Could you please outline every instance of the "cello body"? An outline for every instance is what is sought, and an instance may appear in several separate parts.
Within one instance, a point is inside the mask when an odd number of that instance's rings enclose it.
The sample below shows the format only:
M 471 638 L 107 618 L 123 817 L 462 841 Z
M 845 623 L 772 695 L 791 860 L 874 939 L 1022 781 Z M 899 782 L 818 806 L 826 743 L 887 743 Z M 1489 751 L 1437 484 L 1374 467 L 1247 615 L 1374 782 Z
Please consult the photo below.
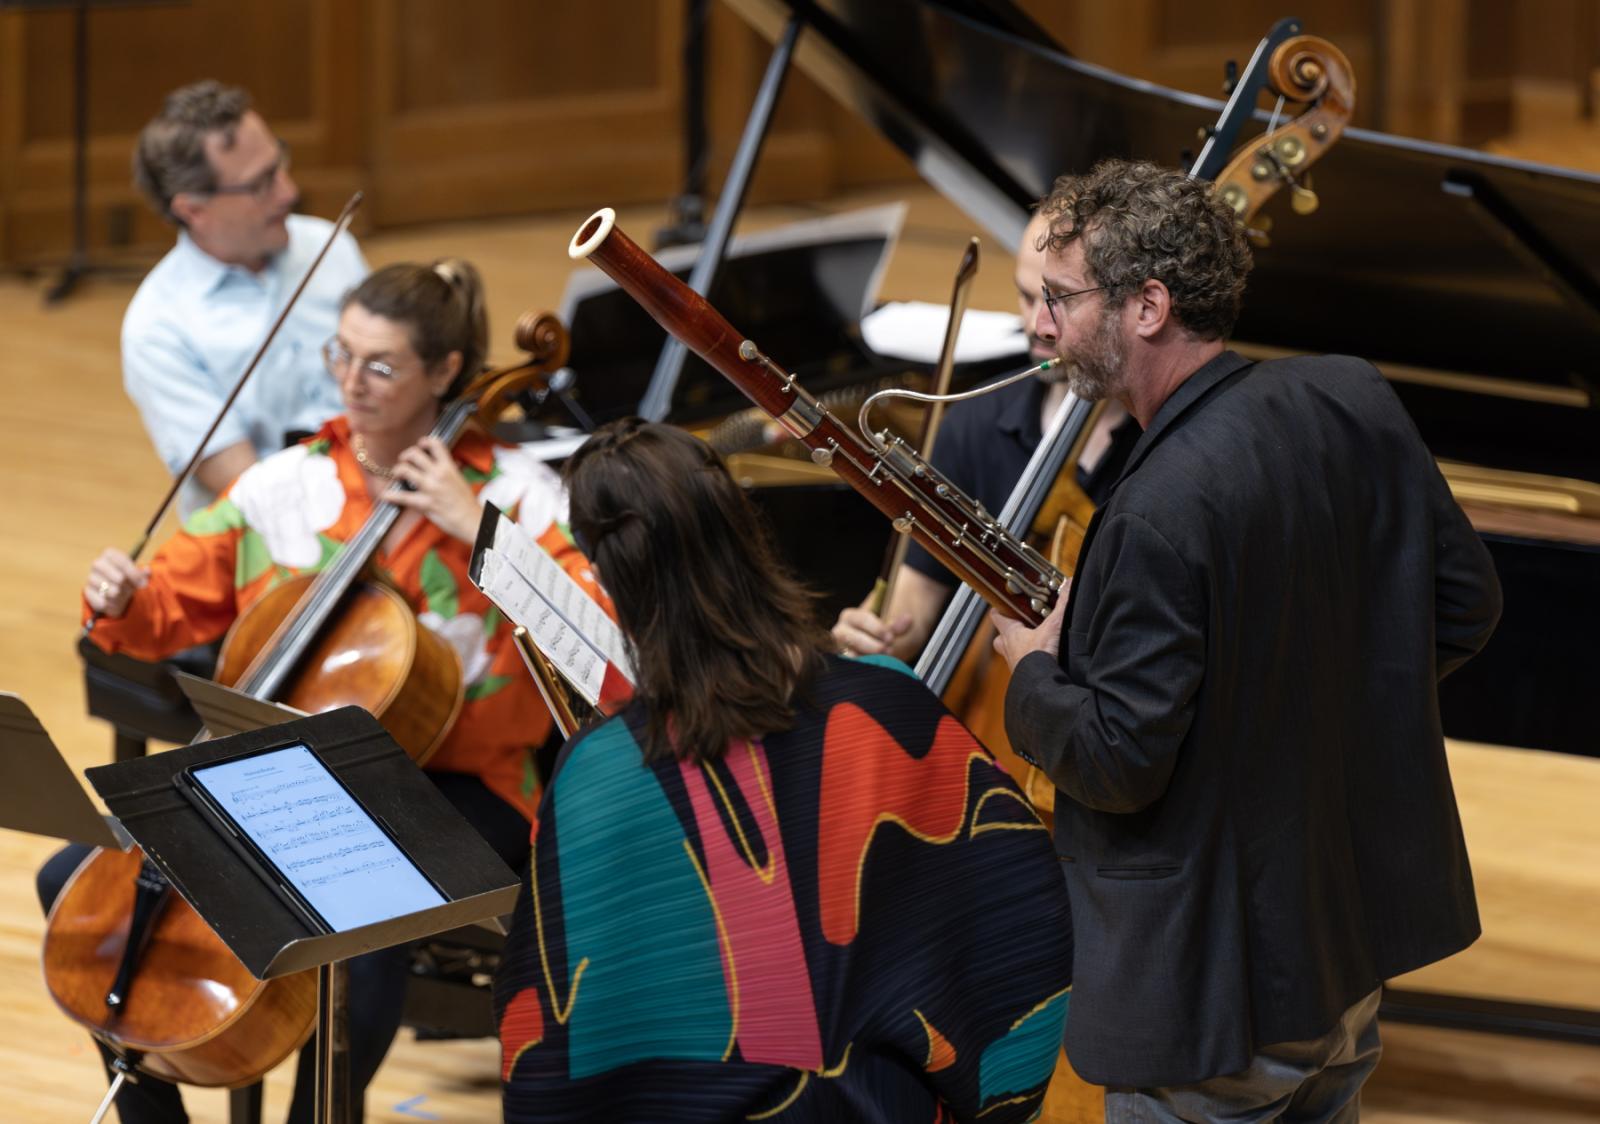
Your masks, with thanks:
M 99 848 L 78 868 L 54 904 L 48 920 L 43 957 L 47 987 L 60 1009 L 109 1046 L 138 1054 L 140 1069 L 162 1079 L 205 1087 L 251 1084 L 302 1046 L 314 1030 L 317 1001 L 316 973 L 307 971 L 269 981 L 255 980 L 184 899 L 167 890 L 135 953 L 139 964 L 119 1009 L 106 1003 L 127 954 L 142 854 Z M 328 623 L 278 698 L 310 714 L 354 704 L 372 712 L 419 765 L 445 737 L 464 700 L 463 673 L 454 648 L 420 623 L 400 593 L 378 582 L 359 582 L 344 594 L 342 612 Z M 252 604 L 231 626 L 220 655 L 217 680 L 229 685 L 239 681 L 302 601 L 316 575 L 306 574 L 285 581 Z
M 358 583 L 345 594 L 341 613 L 324 628 L 276 700 L 311 714 L 351 705 L 369 710 L 419 765 L 424 764 L 448 733 L 464 701 L 463 671 L 454 648 L 421 623 L 403 597 L 389 585 L 371 581 Z M 219 657 L 216 680 L 228 686 L 240 682 L 302 600 L 316 575 L 302 574 L 280 584 L 252 603 L 230 628 Z
M 121 1010 L 112 1012 L 105 1002 L 120 969 L 128 939 L 142 853 L 98 849 L 79 867 L 56 900 L 48 920 L 43 955 L 47 988 L 62 1011 L 111 1047 L 140 1053 L 139 1068 L 163 1079 L 209 1087 L 246 1085 L 286 1058 L 307 1040 L 314 1028 L 317 992 L 315 972 L 304 972 L 270 981 L 255 980 L 187 903 L 171 893 L 150 926 L 140 962 Z

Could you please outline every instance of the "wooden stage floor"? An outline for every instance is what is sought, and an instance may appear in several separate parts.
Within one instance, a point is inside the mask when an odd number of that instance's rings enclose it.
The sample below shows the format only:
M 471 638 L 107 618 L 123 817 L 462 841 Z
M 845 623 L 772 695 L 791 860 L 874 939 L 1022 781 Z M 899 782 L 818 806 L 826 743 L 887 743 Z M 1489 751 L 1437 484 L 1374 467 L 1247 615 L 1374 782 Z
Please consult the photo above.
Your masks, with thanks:
M 168 482 L 119 384 L 118 327 L 132 284 L 94 280 L 57 309 L 40 308 L 44 280 L 0 279 L 0 395 L 7 432 L 0 446 L 0 688 L 25 697 L 78 770 L 109 759 L 110 730 L 85 716 L 76 640 L 79 589 L 89 561 L 104 545 L 131 545 Z M 1600 761 L 1475 746 L 1454 746 L 1452 758 L 1484 914 L 1485 936 L 1472 950 L 1404 982 L 1409 986 L 1600 1009 Z M 1600 1120 L 1600 1049 L 1388 1025 L 1385 1057 L 1367 1094 L 1367 1119 L 1378 1122 Z M 39 979 L 38 950 L 42 924 L 34 898 L 33 872 L 54 848 L 53 842 L 0 830 L 0 1071 L 7 1089 L 0 1118 L 17 1124 L 87 1120 L 104 1086 L 89 1040 L 56 1012 Z M 489 284 L 495 356 L 510 357 L 509 328 L 523 309 L 555 307 L 569 272 L 564 247 L 583 215 L 577 212 L 526 220 L 444 226 L 386 234 L 364 242 L 372 264 L 457 253 L 477 261 Z M 404 1030 L 369 1095 L 369 1121 L 485 1121 L 498 1119 L 497 1051 L 493 1042 L 416 1043 Z M 884 281 L 884 298 L 943 300 L 970 224 L 938 198 L 916 191 L 905 236 Z M 1015 306 L 1007 254 L 987 242 L 972 307 L 1009 309 Z M 221 1124 L 227 1117 L 221 1093 L 192 1093 L 188 1099 L 193 1120 Z M 621 224 L 644 244 L 663 219 L 659 209 L 624 209 Z M 766 208 L 749 216 L 746 229 L 816 214 L 816 208 Z M 267 1120 L 281 1120 L 290 1077 L 281 1070 L 269 1080 Z M 887 195 L 830 203 L 829 211 Z

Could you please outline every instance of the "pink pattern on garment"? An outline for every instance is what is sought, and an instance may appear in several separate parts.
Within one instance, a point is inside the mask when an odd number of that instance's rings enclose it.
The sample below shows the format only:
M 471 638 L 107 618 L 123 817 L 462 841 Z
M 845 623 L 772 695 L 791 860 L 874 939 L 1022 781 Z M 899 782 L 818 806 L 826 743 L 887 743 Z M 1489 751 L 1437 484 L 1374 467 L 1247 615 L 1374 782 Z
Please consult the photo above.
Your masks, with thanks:
M 823 1058 L 813 995 L 776 814 L 770 802 L 771 778 L 762 746 L 732 744 L 722 761 L 753 817 L 760 838 L 741 842 L 718 813 L 715 780 L 696 764 L 678 763 L 691 801 L 707 863 L 707 876 L 723 930 L 725 983 L 736 1021 L 736 1041 L 744 1061 L 813 1070 L 822 1068 Z M 754 868 L 745 856 L 747 851 L 766 860 L 760 869 Z

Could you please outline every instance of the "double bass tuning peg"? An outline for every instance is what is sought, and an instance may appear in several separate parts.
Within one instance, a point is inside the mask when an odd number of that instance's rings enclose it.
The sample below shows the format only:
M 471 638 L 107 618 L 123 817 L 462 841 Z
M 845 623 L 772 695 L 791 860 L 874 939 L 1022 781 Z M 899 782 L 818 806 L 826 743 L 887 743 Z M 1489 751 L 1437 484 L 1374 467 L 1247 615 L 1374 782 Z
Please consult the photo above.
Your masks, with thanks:
M 1246 225 L 1245 234 L 1253 246 L 1260 249 L 1268 248 L 1271 244 L 1270 234 L 1273 224 L 1271 216 L 1262 214 L 1255 217 L 1254 225 Z
M 1290 190 L 1291 209 L 1298 215 L 1309 215 L 1315 212 L 1320 204 L 1319 198 L 1311 186 L 1311 180 L 1309 175 L 1304 177 L 1303 182 L 1292 182 Z

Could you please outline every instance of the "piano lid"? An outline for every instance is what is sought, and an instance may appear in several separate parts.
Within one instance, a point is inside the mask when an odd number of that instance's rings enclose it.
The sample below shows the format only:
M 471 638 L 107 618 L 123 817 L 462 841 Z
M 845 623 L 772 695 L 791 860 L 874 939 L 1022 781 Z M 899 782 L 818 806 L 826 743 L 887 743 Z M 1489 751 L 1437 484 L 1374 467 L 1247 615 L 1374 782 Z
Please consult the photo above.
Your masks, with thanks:
M 1283 191 L 1266 207 L 1274 222 L 1271 247 L 1258 250 L 1237 337 L 1294 350 L 1353 353 L 1377 361 L 1594 389 L 1600 366 L 1600 176 L 1350 128 L 1312 173 L 1323 206 L 1309 217 L 1291 214 Z M 796 59 L 811 77 L 880 130 L 910 158 L 921 175 L 1005 245 L 1017 245 L 1030 206 L 1060 173 L 1085 170 L 1104 156 L 1143 158 L 1177 167 L 1182 151 L 1198 151 L 1197 130 L 1216 122 L 1223 103 L 1130 78 L 1073 58 L 1008 0 L 727 0 L 728 4 L 771 39 L 797 11 L 807 20 Z

